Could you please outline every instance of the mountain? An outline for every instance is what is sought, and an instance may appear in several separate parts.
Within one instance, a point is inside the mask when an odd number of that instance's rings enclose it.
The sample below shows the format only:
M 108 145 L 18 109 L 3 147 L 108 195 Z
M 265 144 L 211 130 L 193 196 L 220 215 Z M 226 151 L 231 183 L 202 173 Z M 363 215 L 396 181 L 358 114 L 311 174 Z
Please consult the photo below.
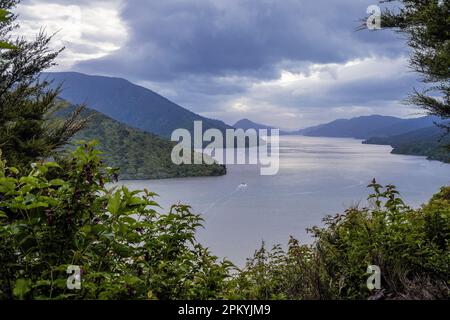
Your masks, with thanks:
M 450 136 L 442 139 L 443 131 L 435 123 L 442 124 L 443 122 L 440 118 L 432 116 L 427 116 L 418 118 L 406 119 L 384 116 L 374 115 L 347 119 L 341 119 L 332 122 L 301 130 L 295 133 L 306 136 L 321 137 L 341 137 L 363 139 L 365 144 L 370 144 L 391 145 L 393 149 L 392 153 L 401 154 L 425 156 L 432 160 L 437 160 L 445 162 L 450 162 L 450 150 L 446 146 L 450 145 Z
M 409 119 L 403 119 L 399 122 L 387 127 L 383 127 L 370 133 L 369 132 L 369 136 L 374 137 L 386 137 L 400 135 L 410 132 L 418 130 L 432 127 L 436 127 L 434 123 L 440 123 L 443 121 L 439 117 L 431 116 L 426 116 L 424 117 Z
M 425 156 L 431 160 L 438 160 L 444 162 L 450 163 L 450 136 L 443 137 L 443 130 L 436 126 L 430 126 L 430 127 L 418 129 L 407 133 L 386 137 L 378 137 L 370 138 L 362 143 L 368 144 L 391 145 L 393 149 L 392 153 L 397 154 L 401 154 Z
M 252 129 L 258 130 L 265 129 L 269 130 L 271 129 L 275 129 L 275 128 L 270 126 L 257 123 L 254 122 L 248 119 L 241 119 L 233 125 L 234 128 L 239 129 L 247 130 Z
M 98 149 L 105 153 L 103 155 L 108 166 L 120 168 L 120 179 L 157 179 L 181 177 L 210 176 L 218 176 L 226 174 L 226 167 L 217 164 L 211 165 L 184 165 L 178 166 L 173 164 L 171 160 L 171 155 L 172 149 L 175 143 L 141 130 L 132 128 L 94 110 L 87 109 L 83 112 L 83 116 L 92 118 L 88 126 L 74 137 L 71 141 L 83 140 L 88 141 L 95 140 L 99 141 Z M 68 113 L 74 108 L 67 108 L 64 113 Z M 58 115 L 63 117 L 63 114 Z
M 87 75 L 73 72 L 65 72 L 61 73 L 43 73 L 40 79 L 53 80 L 50 86 L 55 87 L 62 84 L 61 98 L 73 104 L 85 104 L 90 108 L 106 115 L 113 119 L 135 128 L 164 137 L 169 138 L 174 130 L 184 127 L 193 133 L 193 121 L 203 121 L 204 130 L 215 128 L 223 132 L 230 127 L 221 121 L 206 118 L 196 114 L 180 106 L 151 90 L 134 84 L 124 79 L 108 77 Z
M 419 117 L 421 118 L 403 119 L 394 117 L 375 115 L 370 116 L 366 116 L 349 119 L 341 119 L 325 124 L 304 129 L 297 132 L 297 134 L 308 136 L 341 137 L 347 138 L 368 139 L 374 137 L 386 137 L 398 135 L 433 126 L 435 122 L 440 122 L 439 118 L 431 116 Z
M 404 121 L 400 118 L 385 116 L 373 115 L 371 116 L 366 116 L 350 119 L 340 119 L 329 123 L 316 126 L 300 130 L 297 134 L 316 137 L 336 137 L 351 138 L 364 139 L 372 137 L 373 132 L 379 131 L 383 128 L 390 127 Z
M 245 118 L 240 120 L 233 125 L 234 128 L 239 129 L 247 130 L 251 129 L 260 130 L 266 129 L 270 135 L 270 129 L 278 129 L 278 128 L 271 126 L 257 123 Z M 290 132 L 280 130 L 280 135 L 286 135 L 290 134 Z

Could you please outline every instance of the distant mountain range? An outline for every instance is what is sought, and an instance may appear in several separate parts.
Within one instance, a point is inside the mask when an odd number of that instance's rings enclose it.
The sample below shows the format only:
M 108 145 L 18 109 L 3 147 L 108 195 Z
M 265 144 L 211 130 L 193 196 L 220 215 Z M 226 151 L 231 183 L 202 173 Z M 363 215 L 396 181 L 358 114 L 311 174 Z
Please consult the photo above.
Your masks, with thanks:
M 226 174 L 226 167 L 217 164 L 211 165 L 174 165 L 171 160 L 171 153 L 175 143 L 165 139 L 138 129 L 135 129 L 93 110 L 87 109 L 83 112 L 82 116 L 92 118 L 88 126 L 74 137 L 71 141 L 83 140 L 88 141 L 95 140 L 99 141 L 98 149 L 104 153 L 103 156 L 108 166 L 120 168 L 120 179 L 157 179 L 183 177 L 208 176 L 218 176 Z M 64 117 L 75 108 L 71 107 L 63 110 L 58 116 Z
M 429 116 L 425 117 L 410 119 L 403 119 L 395 117 L 375 115 L 370 116 L 365 116 L 349 119 L 341 119 L 328 123 L 317 126 L 304 129 L 298 131 L 295 133 L 307 136 L 324 137 L 344 137 L 360 139 L 366 139 L 374 137 L 386 137 L 394 135 L 397 135 L 424 128 L 434 126 L 434 122 L 440 121 L 437 117 L 433 117 Z
M 296 133 L 307 136 L 346 137 L 352 138 L 365 139 L 364 144 L 372 144 L 389 145 L 393 147 L 392 153 L 397 154 L 401 154 L 425 156 L 431 160 L 437 160 L 445 162 L 450 162 L 450 136 L 443 137 L 444 133 L 442 129 L 436 125 L 444 122 L 438 117 L 430 116 L 408 119 L 404 119 L 393 117 L 374 115 L 344 120 L 338 120 L 325 124 L 301 130 Z
M 169 138 L 174 130 L 181 128 L 185 128 L 193 132 L 194 121 L 203 121 L 204 130 L 212 128 L 218 129 L 224 132 L 227 128 L 233 128 L 220 121 L 203 117 L 188 110 L 149 89 L 134 84 L 124 79 L 100 76 L 94 76 L 71 72 L 64 72 L 60 73 L 42 73 L 41 79 L 53 80 L 52 87 L 62 86 L 61 98 L 75 105 L 85 103 L 88 107 L 127 125 L 162 137 Z
M 393 148 L 393 153 L 426 156 L 430 159 L 446 162 L 450 162 L 450 151 L 447 147 L 450 143 L 450 136 L 443 138 L 443 130 L 436 126 L 436 123 L 442 123 L 441 118 L 430 116 L 408 119 L 387 116 L 375 115 L 371 116 L 365 116 L 349 119 L 340 119 L 324 124 L 290 132 L 282 131 L 279 133 L 287 135 L 300 135 L 314 137 L 327 137 L 354 138 L 364 140 L 364 144 L 372 144 L 391 145 Z M 235 127 L 246 129 L 257 129 L 264 128 L 269 130 L 272 126 L 262 125 L 246 119 L 236 122 Z
M 350 119 L 340 119 L 327 123 L 294 131 L 280 131 L 281 134 L 290 135 L 301 135 L 315 137 L 337 137 L 346 138 L 367 139 L 373 137 L 386 137 L 403 134 L 412 131 L 435 126 L 433 123 L 440 122 L 440 118 L 429 116 L 409 119 L 405 119 L 389 116 L 374 115 L 370 116 L 363 116 Z M 254 122 L 248 119 L 242 119 L 235 123 L 233 127 L 247 130 L 250 129 L 274 129 L 275 127 Z
M 227 129 L 274 129 L 273 126 L 259 124 L 248 119 L 242 119 L 232 127 L 221 121 L 203 117 L 180 106 L 151 90 L 134 84 L 124 79 L 99 76 L 93 76 L 71 72 L 62 73 L 44 73 L 40 78 L 53 81 L 50 86 L 56 87 L 62 85 L 61 98 L 73 105 L 85 104 L 91 109 L 85 112 L 93 116 L 93 121 L 89 127 L 78 135 L 78 139 L 98 139 L 110 165 L 120 167 L 124 178 L 141 179 L 225 174 L 226 169 L 222 166 L 174 166 L 170 160 L 171 151 L 174 144 L 168 140 L 174 130 L 184 128 L 193 133 L 194 121 L 202 121 L 204 130 L 215 128 L 223 132 Z M 450 144 L 449 137 L 439 142 L 442 132 L 434 123 L 441 121 L 437 118 L 429 116 L 411 119 L 404 119 L 386 116 L 374 115 L 347 119 L 342 119 L 292 132 L 280 131 L 284 135 L 292 134 L 316 137 L 340 137 L 361 139 L 368 144 L 383 144 L 393 146 L 395 153 L 423 155 L 433 159 L 449 162 L 449 150 L 444 148 L 445 144 Z
M 260 130 L 264 130 L 264 129 L 269 131 L 272 129 L 279 129 L 268 125 L 260 124 L 252 121 L 248 119 L 241 119 L 232 126 L 237 129 L 241 129 L 245 130 L 254 129 L 258 131 Z M 289 132 L 281 130 L 280 129 L 280 134 L 285 135 L 285 134 L 289 134 Z
M 235 127 L 233 128 L 246 130 L 251 129 L 259 130 L 261 129 L 265 129 L 269 130 L 275 128 L 273 127 L 261 124 L 256 123 L 248 119 L 241 119 L 232 126 Z

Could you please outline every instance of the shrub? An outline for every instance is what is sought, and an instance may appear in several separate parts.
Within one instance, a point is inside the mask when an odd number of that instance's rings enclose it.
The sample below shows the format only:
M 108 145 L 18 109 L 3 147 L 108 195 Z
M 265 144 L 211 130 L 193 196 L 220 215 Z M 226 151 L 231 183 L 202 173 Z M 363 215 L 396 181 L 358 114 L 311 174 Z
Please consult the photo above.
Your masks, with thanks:
M 155 194 L 148 191 L 131 191 L 124 187 L 115 187 L 110 184 L 117 175 L 115 170 L 104 167 L 93 144 L 85 144 L 74 151 L 71 159 L 64 167 L 50 161 L 35 164 L 31 173 L 22 177 L 17 169 L 9 168 L 2 161 L 0 170 L 0 299 L 203 299 L 220 298 L 231 263 L 220 262 L 195 240 L 195 233 L 202 221 L 200 217 L 191 213 L 189 207 L 181 205 L 173 206 L 168 214 L 158 213 L 159 206 L 154 200 Z M 67 290 L 67 271 L 69 265 L 80 266 L 82 273 L 82 290 Z
M 237 277 L 236 295 L 252 299 L 284 298 L 289 299 L 365 299 L 370 297 L 374 299 L 445 299 L 450 297 L 448 277 L 450 273 L 450 188 L 443 188 L 428 204 L 417 210 L 412 209 L 404 204 L 394 186 L 384 188 L 375 181 L 369 186 L 375 190 L 369 198 L 372 204 L 370 208 L 354 208 L 347 210 L 344 214 L 325 218 L 325 227 L 321 228 L 315 227 L 310 230 L 315 239 L 314 245 L 300 245 L 295 239 L 291 239 L 286 253 L 278 246 L 269 252 L 263 246 L 247 264 L 244 270 Z M 381 268 L 382 290 L 373 293 L 366 286 L 368 275 L 366 271 L 369 265 L 376 265 Z
M 405 205 L 394 186 L 383 187 L 375 181 L 369 186 L 374 189 L 368 208 L 350 208 L 345 213 L 324 218 L 324 226 L 309 229 L 315 240 L 312 245 L 305 245 L 292 238 L 285 252 L 280 245 L 268 251 L 264 244 L 248 262 L 244 269 L 234 272 L 234 266 L 228 261 L 220 261 L 196 241 L 195 235 L 202 222 L 200 216 L 191 213 L 189 206 L 175 205 L 168 213 L 160 214 L 161 209 L 153 199 L 157 196 L 147 190 L 133 191 L 113 183 L 117 178 L 116 170 L 104 166 L 92 142 L 76 148 L 68 162 L 43 162 L 34 164 L 31 172 L 25 175 L 15 168 L 8 168 L 4 161 L 0 161 L 0 299 L 286 299 L 448 299 L 450 295 L 448 277 L 450 270 L 450 187 L 444 188 L 420 209 L 413 209 Z M 367 287 L 367 269 L 370 264 L 381 268 L 382 289 L 371 293 Z M 68 290 L 67 285 L 67 270 L 70 265 L 80 267 L 82 282 L 81 290 Z

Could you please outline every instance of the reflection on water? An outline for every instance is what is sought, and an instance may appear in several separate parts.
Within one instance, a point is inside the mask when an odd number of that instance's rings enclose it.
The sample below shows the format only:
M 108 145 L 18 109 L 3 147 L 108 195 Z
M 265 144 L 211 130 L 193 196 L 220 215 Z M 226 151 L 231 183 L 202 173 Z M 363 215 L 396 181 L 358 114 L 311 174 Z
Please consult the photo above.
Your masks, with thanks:
M 418 206 L 439 190 L 440 185 L 450 184 L 450 166 L 434 161 L 427 161 L 424 157 L 390 155 L 391 148 L 386 146 L 363 145 L 360 141 L 351 139 L 317 138 L 290 136 L 280 138 L 280 173 L 274 176 L 260 176 L 259 168 L 255 166 L 228 166 L 228 174 L 223 177 L 213 177 L 142 181 L 127 181 L 123 183 L 134 189 L 148 188 L 160 195 L 159 202 L 164 208 L 179 202 L 191 205 L 196 213 L 202 214 L 205 219 L 205 229 L 199 231 L 199 240 L 211 249 L 213 253 L 221 257 L 227 257 L 238 264 L 242 264 L 251 255 L 263 240 L 269 245 L 280 243 L 285 244 L 291 235 L 305 241 L 312 241 L 304 229 L 311 226 L 320 224 L 324 216 L 341 212 L 350 206 L 357 204 L 365 205 L 369 190 L 365 187 L 375 176 L 381 184 L 395 184 L 409 204 Z

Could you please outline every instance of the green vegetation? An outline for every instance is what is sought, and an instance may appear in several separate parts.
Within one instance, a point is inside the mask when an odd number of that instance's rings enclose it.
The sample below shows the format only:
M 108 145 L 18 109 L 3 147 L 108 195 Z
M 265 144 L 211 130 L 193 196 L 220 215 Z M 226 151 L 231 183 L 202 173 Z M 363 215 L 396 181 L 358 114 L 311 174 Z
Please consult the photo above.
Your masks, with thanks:
M 371 138 L 362 143 L 369 144 L 391 145 L 393 149 L 392 153 L 399 154 L 425 156 L 430 160 L 436 160 L 448 163 L 450 163 L 450 151 L 449 147 L 450 143 L 450 136 L 447 135 L 443 138 L 443 131 L 439 128 L 435 126 L 414 131 L 404 134 L 389 137 Z
M 3 21 L 0 24 L 0 40 L 4 39 L 13 44 L 14 48 L 7 50 L 0 50 L 0 144 L 4 157 L 12 167 L 29 168 L 30 163 L 39 158 L 46 158 L 54 155 L 56 149 L 66 144 L 74 134 L 86 124 L 79 118 L 80 108 L 65 120 L 50 119 L 50 115 L 61 108 L 61 101 L 57 98 L 60 92 L 59 88 L 52 90 L 48 88 L 48 83 L 38 81 L 40 72 L 54 65 L 54 60 L 61 51 L 53 51 L 49 49 L 49 43 L 52 39 L 41 32 L 37 35 L 35 40 L 30 42 L 21 38 L 15 41 L 10 41 L 8 35 L 15 27 L 14 22 L 15 16 L 5 18 L 4 14 L 0 14 Z M 0 8 L 3 12 L 9 10 L 17 4 L 17 0 L 0 0 Z
M 217 129 L 224 133 L 226 129 L 232 128 L 221 121 L 203 117 L 188 110 L 149 89 L 134 84 L 124 79 L 100 76 L 94 76 L 71 72 L 63 72 L 61 73 L 43 73 L 41 79 L 53 80 L 53 88 L 57 88 L 60 84 L 63 88 L 60 97 L 74 105 L 86 103 L 88 107 L 104 114 L 129 126 L 169 139 L 175 129 L 184 128 L 194 134 L 194 121 L 202 121 L 204 130 Z
M 355 118 L 336 120 L 332 122 L 301 130 L 295 133 L 307 136 L 348 137 L 359 139 L 365 139 L 364 144 L 370 144 L 389 145 L 393 147 L 393 154 L 399 154 L 425 156 L 431 160 L 438 160 L 444 162 L 450 162 L 450 150 L 447 145 L 450 145 L 450 138 L 443 129 L 446 125 L 446 121 L 442 121 L 439 117 L 434 116 L 406 119 L 391 117 L 374 115 Z
M 226 284 L 224 280 L 231 265 L 227 262 L 220 263 L 194 239 L 195 232 L 201 221 L 200 217 L 191 213 L 188 206 L 173 206 L 169 213 L 163 214 L 157 212 L 158 206 L 153 200 L 154 194 L 148 191 L 130 191 L 124 187 L 109 189 L 104 185 L 114 181 L 116 171 L 103 166 L 98 152 L 90 144 L 78 148 L 74 151 L 70 162 L 63 167 L 51 162 L 36 164 L 29 174 L 23 175 L 15 168 L 6 168 L 3 161 L 0 166 L 0 299 L 199 299 L 220 298 Z M 81 266 L 83 283 L 81 291 L 71 291 L 67 289 L 67 265 Z
M 66 155 L 60 151 L 86 123 L 79 119 L 83 110 L 77 109 L 66 121 L 49 116 L 64 104 L 57 98 L 58 90 L 48 90 L 48 84 L 36 82 L 38 73 L 52 64 L 58 53 L 48 51 L 49 38 L 41 33 L 35 42 L 16 41 L 14 49 L 1 53 L 2 63 L 0 70 L 0 147 L 4 153 L 0 152 L 0 300 L 9 299 L 277 299 L 450 299 L 450 187 L 445 187 L 422 208 L 413 209 L 404 204 L 394 186 L 383 187 L 374 181 L 370 186 L 375 192 L 369 197 L 371 204 L 368 208 L 351 208 L 341 215 L 325 218 L 325 226 L 310 229 L 316 241 L 311 245 L 302 245 L 293 238 L 286 253 L 279 245 L 269 252 L 263 245 L 248 262 L 244 270 L 239 270 L 228 261 L 220 261 L 196 240 L 196 231 L 202 224 L 201 217 L 193 213 L 187 205 L 175 205 L 165 214 L 154 200 L 156 195 L 147 190 L 132 191 L 122 186 L 116 186 L 118 171 L 105 165 L 94 143 L 85 143 Z M 170 174 L 172 169 L 165 167 L 167 142 L 123 126 L 101 115 L 86 111 L 94 120 L 78 137 L 101 137 L 107 157 L 130 170 L 129 174 L 148 174 L 139 171 L 139 161 L 159 162 Z M 368 265 L 377 265 L 381 269 L 382 289 L 372 293 L 366 286 Z M 79 266 L 81 287 L 73 290 L 67 287 L 69 266 Z M 130 146 L 131 157 L 126 161 L 114 157 L 122 153 L 113 145 Z M 0 0 L 0 8 L 9 9 L 16 4 L 16 0 Z M 11 28 L 11 21 L 1 23 L 2 38 Z M 136 150 L 152 144 L 150 152 Z M 52 155 L 56 161 L 47 161 Z
M 189 165 L 175 166 L 171 160 L 172 143 L 152 135 L 129 127 L 93 111 L 87 110 L 83 107 L 65 109 L 66 102 L 59 99 L 62 89 L 58 86 L 53 88 L 51 83 L 42 80 L 40 76 L 41 72 L 54 65 L 54 61 L 60 51 L 53 52 L 49 48 L 50 38 L 41 32 L 32 43 L 22 39 L 15 41 L 11 50 L 4 50 L 0 54 L 0 144 L 4 159 L 12 166 L 22 169 L 28 169 L 31 163 L 38 159 L 45 159 L 53 157 L 63 157 L 59 151 L 69 143 L 79 139 L 91 140 L 98 139 L 101 144 L 99 149 L 105 152 L 105 160 L 109 166 L 121 168 L 122 179 L 140 179 L 222 175 L 226 173 L 225 166 L 216 165 Z M 7 18 L 5 9 L 11 9 L 18 1 L 14 0 L 0 0 L 0 17 L 4 20 L 0 25 L 0 36 L 5 39 L 14 26 L 14 16 Z
M 248 299 L 415 299 L 448 299 L 450 295 L 450 283 L 448 277 L 450 273 L 450 188 L 443 188 L 428 204 L 417 210 L 407 207 L 399 197 L 395 187 L 389 186 L 384 189 L 374 181 L 370 186 L 375 192 L 370 196 L 373 206 L 369 208 L 351 208 L 342 215 L 327 217 L 323 228 L 314 227 L 310 230 L 316 240 L 312 246 L 302 245 L 292 238 L 286 253 L 279 246 L 268 252 L 264 245 L 248 263 L 246 269 L 237 277 L 238 294 Z M 367 276 L 366 271 L 369 265 L 378 265 L 381 269 L 382 289 L 371 294 L 366 285 Z
M 380 2 L 385 6 L 382 14 L 381 21 L 383 29 L 391 29 L 400 34 L 406 39 L 412 51 L 409 64 L 412 69 L 420 74 L 422 82 L 426 84 L 424 91 L 415 90 L 406 101 L 407 103 L 421 108 L 431 115 L 436 116 L 444 120 L 436 125 L 450 135 L 450 122 L 446 121 L 450 118 L 450 84 L 449 80 L 450 64 L 450 21 L 449 17 L 450 5 L 449 1 L 431 0 L 389 0 Z M 438 160 L 446 162 L 450 162 L 450 138 L 442 139 L 442 136 L 430 138 L 417 136 L 420 131 L 411 134 L 395 135 L 387 139 L 379 138 L 368 139 L 367 143 L 380 144 L 387 144 L 393 146 L 393 153 L 402 154 L 423 155 L 433 160 Z M 365 29 L 365 18 L 363 25 L 360 29 Z
M 392 152 L 394 154 L 411 155 L 426 156 L 428 160 L 435 160 L 447 163 L 450 163 L 450 159 L 449 144 L 443 145 L 434 141 L 422 141 L 417 144 L 415 143 L 403 144 L 399 146 L 396 146 L 395 143 L 391 144 L 394 148 Z
M 86 128 L 75 135 L 72 141 L 83 140 L 87 141 L 96 140 L 100 141 L 98 149 L 104 152 L 104 160 L 108 166 L 120 168 L 120 179 L 159 179 L 181 177 L 214 176 L 218 176 L 226 174 L 226 167 L 218 164 L 210 165 L 203 164 L 199 165 L 174 165 L 171 159 L 171 153 L 175 144 L 167 140 L 143 131 L 129 127 L 102 114 L 92 110 L 86 109 L 82 114 L 82 116 L 89 119 Z
M 302 245 L 292 238 L 287 253 L 278 247 L 271 251 L 260 249 L 243 270 L 238 270 L 228 261 L 219 261 L 195 240 L 195 232 L 201 225 L 201 217 L 191 213 L 189 207 L 181 205 L 173 206 L 169 213 L 161 213 L 152 193 L 148 191 L 131 191 L 124 187 L 107 188 L 108 183 L 113 181 L 116 171 L 104 166 L 92 143 L 75 149 L 70 162 L 63 165 L 49 162 L 35 164 L 32 171 L 25 175 L 15 168 L 8 168 L 3 161 L 0 166 L 0 299 L 309 299 L 360 299 L 374 296 L 366 287 L 367 265 L 378 265 L 382 270 L 382 288 L 374 297 L 395 298 L 450 299 L 448 276 L 450 269 L 450 188 L 445 188 L 421 209 L 414 210 L 404 205 L 393 185 L 384 189 L 374 181 L 371 186 L 375 191 L 371 197 L 372 208 L 352 208 L 342 215 L 325 218 L 325 227 L 310 229 L 317 241 L 312 245 Z M 67 290 L 67 269 L 70 264 L 81 267 L 82 290 Z
M 2 9 L 2 7 L 0 7 L 0 23 L 3 24 L 8 24 L 11 19 L 11 13 L 6 10 Z M 17 48 L 8 41 L 0 40 L 0 50 L 3 49 L 14 49 Z M 3 37 L 4 35 L 0 33 L 0 36 Z
M 450 60 L 450 21 L 449 17 L 450 5 L 449 1 L 433 0 L 389 0 L 380 2 L 387 5 L 382 14 L 382 29 L 391 28 L 406 38 L 412 51 L 410 59 L 410 67 L 422 76 L 422 81 L 427 84 L 428 88 L 421 92 L 415 90 L 408 100 L 410 104 L 418 106 L 429 112 L 429 114 L 438 116 L 444 119 L 450 119 L 450 84 L 449 80 Z M 450 127 L 447 123 L 442 126 L 450 132 Z M 399 8 L 393 8 L 391 4 L 397 4 Z

